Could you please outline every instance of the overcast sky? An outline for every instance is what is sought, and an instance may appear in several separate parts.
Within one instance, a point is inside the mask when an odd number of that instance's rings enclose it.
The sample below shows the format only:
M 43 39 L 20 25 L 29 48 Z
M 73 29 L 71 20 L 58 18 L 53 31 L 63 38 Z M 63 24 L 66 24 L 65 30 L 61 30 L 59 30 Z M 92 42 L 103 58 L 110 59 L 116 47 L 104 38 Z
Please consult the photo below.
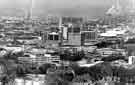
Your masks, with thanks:
M 111 4 L 114 4 L 113 0 L 33 0 L 33 15 L 41 16 L 45 16 L 49 14 L 61 16 L 81 16 L 96 17 L 103 16 L 108 9 L 113 5 Z M 0 0 L 0 15 L 9 15 L 13 16 L 14 15 L 18 15 L 23 16 L 25 12 L 22 10 L 26 9 L 27 5 L 29 1 L 27 0 Z

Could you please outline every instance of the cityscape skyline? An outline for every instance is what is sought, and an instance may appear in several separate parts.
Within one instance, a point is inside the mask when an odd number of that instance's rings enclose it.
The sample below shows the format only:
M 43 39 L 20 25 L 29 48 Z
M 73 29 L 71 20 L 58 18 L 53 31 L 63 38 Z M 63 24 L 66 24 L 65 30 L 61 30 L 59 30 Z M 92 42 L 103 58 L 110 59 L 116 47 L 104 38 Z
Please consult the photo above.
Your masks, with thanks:
M 135 0 L 0 0 L 0 85 L 102 85 L 127 85 L 135 83 Z

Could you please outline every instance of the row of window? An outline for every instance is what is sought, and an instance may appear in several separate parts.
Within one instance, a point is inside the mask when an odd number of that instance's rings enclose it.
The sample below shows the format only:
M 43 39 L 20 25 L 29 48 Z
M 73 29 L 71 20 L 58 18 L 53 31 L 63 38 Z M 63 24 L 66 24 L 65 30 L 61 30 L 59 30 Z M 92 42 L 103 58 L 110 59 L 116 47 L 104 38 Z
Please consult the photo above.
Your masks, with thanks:
M 97 37 L 95 32 L 91 32 L 93 33 L 85 33 L 83 34 L 84 38 L 84 39 L 89 40 L 95 40 L 96 38 Z M 48 40 L 59 40 L 60 36 L 58 35 L 53 35 L 49 34 L 48 36 Z
M 81 31 L 80 28 L 81 27 L 76 27 L 72 28 L 68 28 L 68 32 L 71 33 L 79 33 Z
M 70 17 L 62 17 L 63 24 L 64 23 L 70 23 L 68 22 L 73 23 L 82 23 L 83 21 L 83 19 L 82 18 Z
M 71 33 L 79 33 L 81 30 L 82 29 L 78 26 L 74 26 L 76 27 L 68 27 L 68 32 Z M 90 31 L 96 29 L 93 27 L 94 28 L 90 27 L 92 28 L 84 27 L 83 30 L 86 31 Z M 60 30 L 58 28 L 52 27 L 51 30 L 53 32 L 58 32 Z
M 48 40 L 59 40 L 59 35 L 48 35 Z
M 88 40 L 95 40 L 97 36 L 96 33 L 97 32 L 87 32 L 82 34 L 83 38 L 83 39 Z

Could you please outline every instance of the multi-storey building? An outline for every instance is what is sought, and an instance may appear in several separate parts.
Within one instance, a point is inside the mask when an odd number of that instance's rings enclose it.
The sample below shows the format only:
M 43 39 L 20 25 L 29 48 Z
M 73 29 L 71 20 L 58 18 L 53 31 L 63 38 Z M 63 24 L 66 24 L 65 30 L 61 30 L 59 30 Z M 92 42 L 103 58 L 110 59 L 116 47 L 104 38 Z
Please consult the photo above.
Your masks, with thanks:
M 58 30 L 57 26 L 54 26 L 49 29 L 51 30 L 43 34 L 43 38 L 42 38 L 45 44 L 49 45 L 51 47 L 50 45 L 53 44 L 68 46 L 74 46 L 89 45 L 88 43 L 92 42 L 92 45 L 94 41 L 94 44 L 97 40 L 97 29 L 93 27 L 92 30 L 91 27 L 90 27 L 86 27 L 88 28 L 84 30 L 83 27 L 83 22 L 82 18 L 70 17 L 72 18 L 68 17 L 63 17 L 60 21 L 60 26 Z M 90 30 L 88 29 L 89 28 L 90 28 Z M 86 44 L 83 44 L 84 43 Z
M 80 46 L 81 44 L 81 34 L 80 36 L 81 27 L 83 20 L 82 18 L 72 17 L 62 17 L 61 24 L 63 25 L 62 32 L 63 38 L 62 42 L 63 40 L 63 45 L 71 45 L 74 46 L 72 45 L 76 46 Z
M 95 41 L 96 43 L 97 39 L 97 31 L 93 30 L 95 31 L 82 31 L 81 34 L 82 39 L 80 40 L 82 40 L 82 44 L 85 45 L 89 45 L 90 43 Z
M 40 65 L 46 63 L 60 63 L 60 57 L 58 56 L 45 55 L 41 57 L 19 57 L 18 60 L 20 62 L 25 62 L 32 63 L 35 64 L 33 63 Z M 35 56 L 35 55 L 34 54 L 34 56 Z
M 49 47 L 58 47 L 61 41 L 61 34 L 58 32 L 44 32 L 42 36 L 42 39 L 44 46 Z
M 128 63 L 131 64 L 135 64 L 135 56 L 129 56 Z

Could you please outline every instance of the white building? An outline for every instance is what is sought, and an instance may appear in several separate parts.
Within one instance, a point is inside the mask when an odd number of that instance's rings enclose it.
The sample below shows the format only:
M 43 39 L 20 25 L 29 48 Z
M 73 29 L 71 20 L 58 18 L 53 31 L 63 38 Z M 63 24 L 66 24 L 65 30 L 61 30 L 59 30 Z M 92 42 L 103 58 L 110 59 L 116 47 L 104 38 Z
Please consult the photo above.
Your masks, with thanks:
M 135 64 L 135 56 L 129 56 L 128 63 L 131 64 Z

